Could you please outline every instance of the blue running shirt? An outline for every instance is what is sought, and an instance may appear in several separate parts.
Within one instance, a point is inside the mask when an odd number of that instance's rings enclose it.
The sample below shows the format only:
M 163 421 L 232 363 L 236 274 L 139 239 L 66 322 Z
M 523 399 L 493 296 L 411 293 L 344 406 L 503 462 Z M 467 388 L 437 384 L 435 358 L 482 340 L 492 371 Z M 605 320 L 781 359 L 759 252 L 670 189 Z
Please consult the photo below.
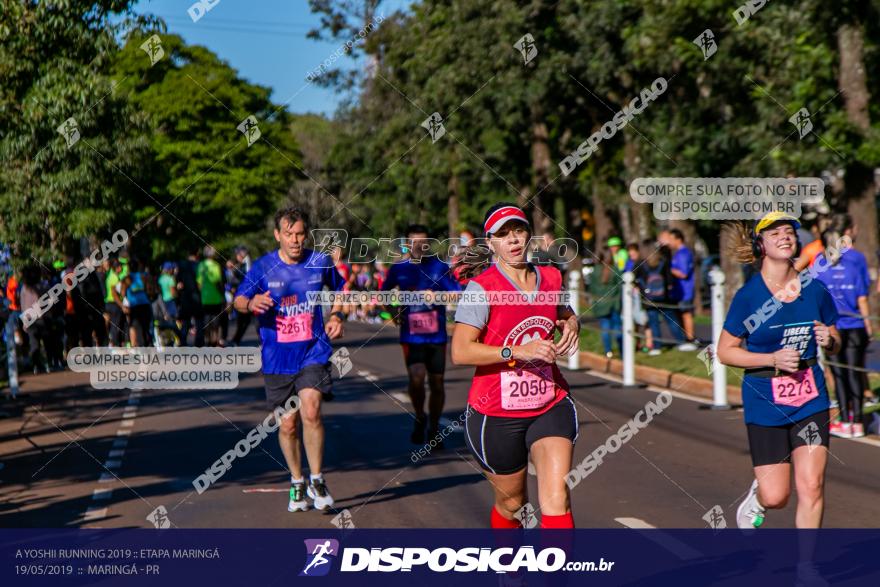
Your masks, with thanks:
M 382 287 L 382 291 L 390 291 L 396 287 L 403 291 L 461 291 L 461 285 L 452 275 L 448 265 L 434 256 L 422 258 L 417 264 L 409 259 L 393 265 L 389 269 L 387 277 Z M 423 344 L 442 344 L 447 342 L 446 321 L 446 305 L 405 306 L 401 318 L 400 343 Z
M 724 330 L 736 337 L 745 339 L 747 351 L 758 353 L 771 353 L 784 348 L 794 348 L 801 352 L 801 359 L 805 360 L 817 357 L 817 348 L 813 326 L 813 319 L 829 326 L 837 324 L 838 313 L 831 295 L 822 283 L 814 279 L 802 288 L 800 297 L 788 303 L 781 303 L 773 298 L 760 273 L 756 273 L 735 295 L 724 323 Z M 793 423 L 829 408 L 829 400 L 823 372 L 819 365 L 811 366 L 818 391 L 818 396 L 798 407 L 774 403 L 770 378 L 745 375 L 742 386 L 745 423 L 766 426 L 780 426 Z
M 313 364 L 327 364 L 332 353 L 330 342 L 324 330 L 322 306 L 309 303 L 308 292 L 321 290 L 326 286 L 333 291 L 339 291 L 343 285 L 343 280 L 327 255 L 305 248 L 302 261 L 288 265 L 282 261 L 277 250 L 259 258 L 245 276 L 236 294 L 250 298 L 257 294 L 269 292 L 275 305 L 263 314 L 256 314 L 262 346 L 262 370 L 264 374 L 296 374 L 304 367 Z
M 837 325 L 839 329 L 865 328 L 865 322 L 860 316 L 860 312 L 857 301 L 859 297 L 869 295 L 870 280 L 865 256 L 860 252 L 854 249 L 846 249 L 836 265 L 831 265 L 822 254 L 817 255 L 816 260 L 810 270 L 818 274 L 818 279 L 824 283 L 831 294 L 841 317 Z

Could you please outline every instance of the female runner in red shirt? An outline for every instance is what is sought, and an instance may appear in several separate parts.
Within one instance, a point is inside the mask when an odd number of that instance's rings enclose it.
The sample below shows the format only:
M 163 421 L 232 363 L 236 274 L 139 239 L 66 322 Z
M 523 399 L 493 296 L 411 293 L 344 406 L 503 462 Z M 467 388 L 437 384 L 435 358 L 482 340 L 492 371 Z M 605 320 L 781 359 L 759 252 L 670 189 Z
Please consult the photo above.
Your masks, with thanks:
M 451 347 L 452 361 L 460 365 L 475 365 L 476 369 L 469 394 L 465 425 L 466 443 L 494 488 L 495 502 L 490 519 L 492 528 L 519 528 L 520 524 L 515 515 L 527 501 L 527 467 L 530 457 L 536 468 L 542 528 L 574 528 L 565 476 L 571 469 L 573 448 L 578 432 L 577 414 L 567 383 L 556 365 L 556 358 L 576 351 L 580 324 L 568 305 L 560 305 L 562 278 L 557 268 L 528 264 L 526 258 L 531 229 L 523 210 L 512 204 L 498 204 L 487 211 L 484 226 L 489 249 L 495 258 L 492 264 L 484 247 L 482 257 L 474 247 L 467 250 L 460 264 L 464 277 L 472 277 L 459 304 Z M 553 343 L 553 334 L 558 329 L 563 333 L 559 342 Z M 482 303 L 474 303 L 474 297 L 485 296 Z

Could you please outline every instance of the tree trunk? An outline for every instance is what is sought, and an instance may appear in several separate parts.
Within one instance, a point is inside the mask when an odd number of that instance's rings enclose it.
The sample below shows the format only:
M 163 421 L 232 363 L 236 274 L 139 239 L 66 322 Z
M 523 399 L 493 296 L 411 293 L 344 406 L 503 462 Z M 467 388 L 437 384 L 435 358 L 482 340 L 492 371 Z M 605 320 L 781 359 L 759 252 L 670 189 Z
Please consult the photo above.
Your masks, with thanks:
M 630 214 L 630 208 L 627 202 L 617 204 L 617 209 L 618 213 L 621 236 L 624 242 L 624 246 L 628 243 L 634 240 L 634 232 Z
M 839 88 L 842 93 L 848 120 L 865 133 L 870 127 L 870 122 L 868 106 L 870 98 L 867 86 L 863 49 L 864 45 L 864 30 L 859 22 L 840 26 L 837 37 L 840 60 Z M 878 218 L 876 196 L 876 187 L 873 175 L 873 170 L 859 163 L 848 165 L 844 178 L 848 212 L 854 222 L 857 232 L 855 247 L 866 256 L 871 279 L 877 279 L 878 261 L 876 253 L 878 249 Z M 870 314 L 875 315 L 880 302 L 876 288 L 872 288 L 869 299 L 872 310 Z
M 631 204 L 631 211 L 633 218 L 633 222 L 636 242 L 640 243 L 643 241 L 652 237 L 651 231 L 652 221 L 651 223 L 652 206 L 648 204 L 633 202 Z
M 542 114 L 539 108 L 533 108 L 531 156 L 532 164 L 532 187 L 534 196 L 532 202 L 534 206 L 533 212 L 534 232 L 538 236 L 548 233 L 553 234 L 552 201 L 547 187 L 549 180 L 549 171 L 551 164 L 547 127 L 542 118 Z
M 604 202 L 598 194 L 598 190 L 594 187 L 591 198 L 593 205 L 593 216 L 595 225 L 594 236 L 594 248 L 596 252 L 604 247 L 613 229 L 613 225 Z
M 626 244 L 642 240 L 641 234 L 643 231 L 641 225 L 643 220 L 641 216 L 642 210 L 637 208 L 642 205 L 632 200 L 627 192 L 623 197 L 623 202 L 618 206 L 622 235 Z M 638 152 L 638 146 L 631 133 L 624 133 L 624 148 L 623 152 L 624 172 L 624 177 L 627 188 L 640 174 L 640 158 Z
M 529 198 L 531 192 L 529 186 L 522 186 L 519 191 L 518 200 L 517 202 L 520 208 L 524 210 L 528 214 L 527 205 Z
M 457 164 L 456 152 L 453 150 L 453 162 L 449 179 L 447 185 L 447 211 L 448 233 L 449 238 L 456 239 L 459 235 L 460 203 L 459 186 L 459 182 L 457 174 Z

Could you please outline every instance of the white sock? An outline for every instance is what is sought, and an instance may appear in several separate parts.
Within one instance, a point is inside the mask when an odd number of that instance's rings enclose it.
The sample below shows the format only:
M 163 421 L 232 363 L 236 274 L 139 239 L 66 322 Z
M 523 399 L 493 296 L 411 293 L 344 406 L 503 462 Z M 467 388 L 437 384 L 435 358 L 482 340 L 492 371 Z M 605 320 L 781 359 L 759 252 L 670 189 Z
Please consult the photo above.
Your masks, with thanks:
M 323 476 L 320 472 L 319 474 L 310 474 L 310 481 L 312 482 L 316 481 L 323 480 Z
M 294 478 L 292 475 L 291 477 L 291 483 L 293 484 L 300 483 L 304 483 L 304 478 L 300 477 L 301 478 Z

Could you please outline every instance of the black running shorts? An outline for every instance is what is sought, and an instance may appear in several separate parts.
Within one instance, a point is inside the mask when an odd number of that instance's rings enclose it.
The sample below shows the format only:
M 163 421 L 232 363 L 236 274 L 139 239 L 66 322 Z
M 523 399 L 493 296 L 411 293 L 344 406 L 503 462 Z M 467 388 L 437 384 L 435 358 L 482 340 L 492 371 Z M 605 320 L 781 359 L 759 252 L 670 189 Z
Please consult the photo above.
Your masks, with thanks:
M 483 469 L 495 474 L 512 474 L 521 470 L 528 465 L 529 450 L 534 442 L 544 437 L 561 437 L 569 439 L 574 444 L 578 435 L 578 425 L 576 408 L 570 397 L 566 396 L 548 411 L 538 416 L 524 418 L 487 416 L 476 411 L 469 405 L 465 423 L 465 439 L 468 447 Z
M 747 424 L 748 437 L 753 466 L 758 466 L 785 463 L 790 463 L 792 450 L 801 446 L 823 446 L 827 448 L 830 441 L 829 426 L 830 416 L 826 409 L 796 422 L 781 426 L 765 426 L 754 424 Z
M 442 374 L 445 372 L 446 360 L 446 344 L 418 343 L 401 343 L 403 350 L 406 367 L 408 367 L 414 364 L 424 364 L 428 373 L 435 374 Z
M 264 374 L 267 404 L 270 410 L 285 404 L 289 397 L 306 388 L 318 389 L 321 393 L 323 401 L 329 401 L 333 400 L 331 370 L 329 362 L 325 364 L 314 364 L 308 365 L 295 374 Z

